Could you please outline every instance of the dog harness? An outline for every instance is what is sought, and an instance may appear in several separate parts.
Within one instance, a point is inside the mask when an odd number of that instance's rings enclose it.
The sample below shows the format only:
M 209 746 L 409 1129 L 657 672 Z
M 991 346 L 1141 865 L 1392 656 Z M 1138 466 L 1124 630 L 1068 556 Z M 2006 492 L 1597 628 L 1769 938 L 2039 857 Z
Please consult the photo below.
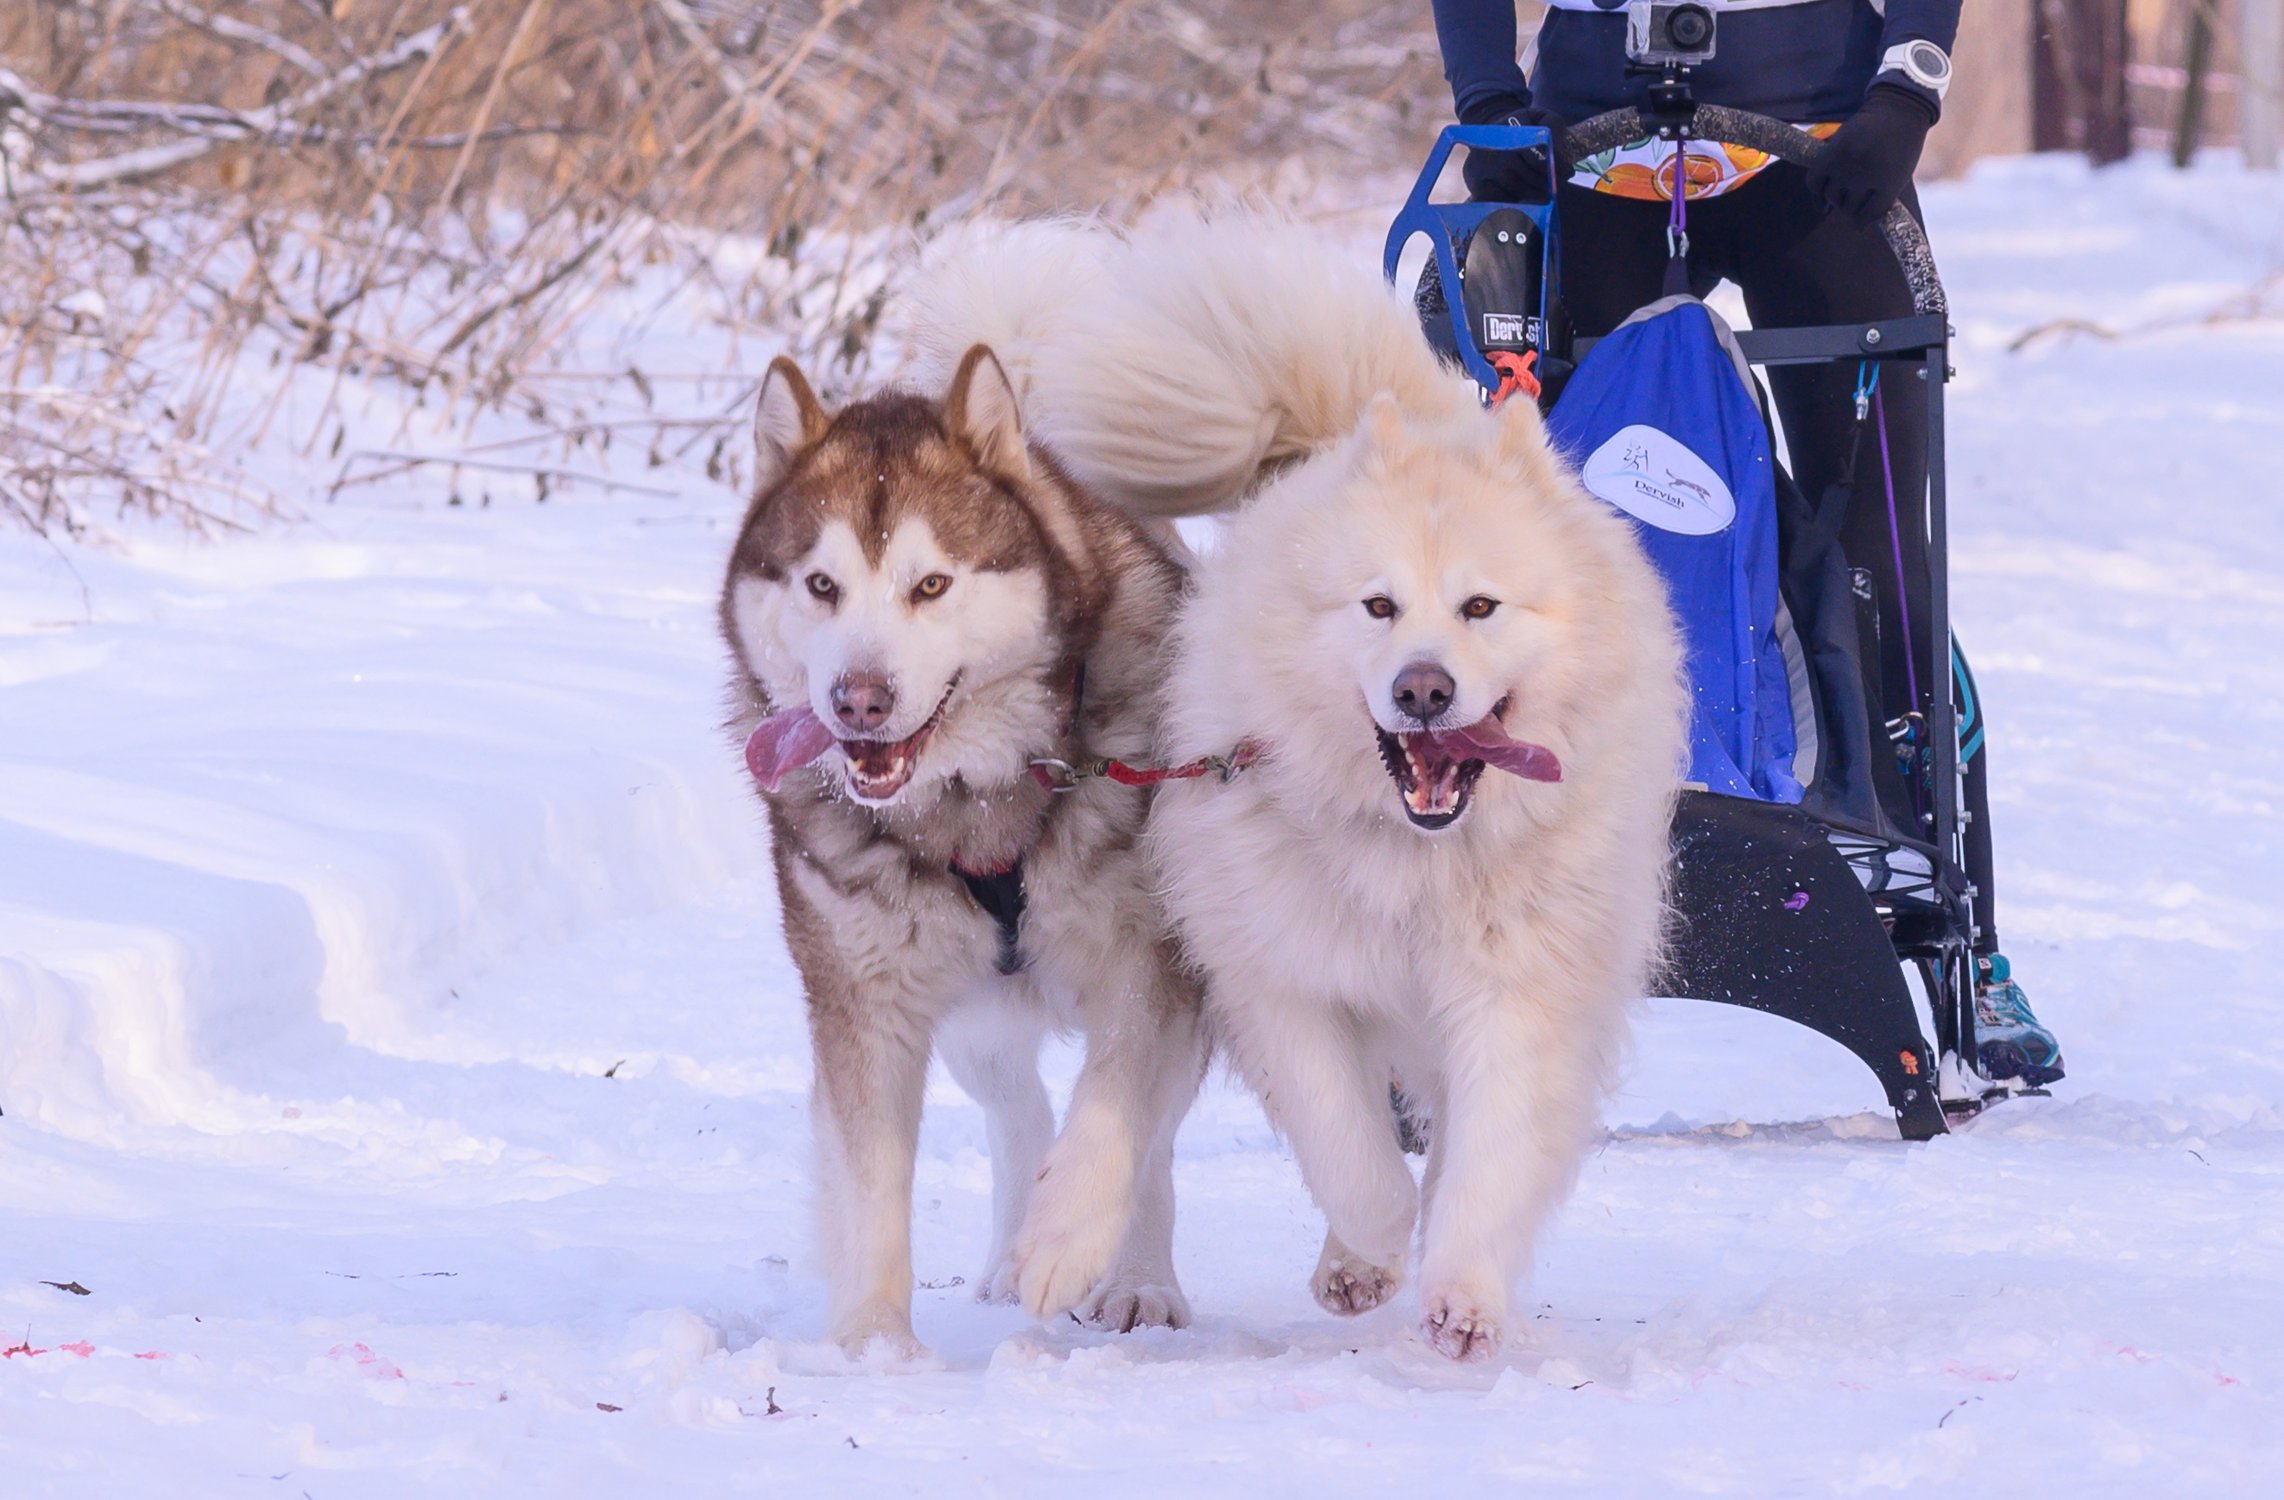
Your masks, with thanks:
M 994 924 L 1000 941 L 994 967 L 1001 976 L 1012 976 L 1027 967 L 1029 961 L 1021 947 L 1021 925 L 1028 905 L 1021 856 L 993 869 L 980 871 L 967 868 L 955 853 L 947 868 L 959 880 L 975 904 Z M 1086 687 L 1085 663 L 1082 658 L 1071 664 L 1071 704 L 1066 726 L 1068 734 L 1077 735 Z M 1051 790 L 1056 789 L 1040 775 L 1036 760 L 1030 767 L 1032 775 Z
M 1029 965 L 1020 945 L 1020 929 L 1027 903 L 1021 858 L 999 869 L 983 872 L 969 870 L 955 858 L 949 865 L 950 872 L 960 881 L 979 908 L 995 922 L 1000 944 L 995 966 L 1001 976 L 1012 976 Z
M 1109 757 L 1088 757 L 1074 761 L 1056 757 L 1038 757 L 1029 762 L 1030 775 L 1045 789 L 1058 794 L 1072 791 L 1087 780 L 1104 779 L 1126 787 L 1148 788 L 1170 780 L 1196 779 L 1211 774 L 1226 783 L 1259 758 L 1264 747 L 1249 738 L 1224 755 L 1208 755 L 1174 766 L 1144 766 Z M 1021 949 L 1020 931 L 1027 904 L 1021 856 L 998 868 L 979 871 L 964 866 L 955 854 L 948 871 L 959 880 L 979 909 L 995 923 L 1000 941 L 996 969 L 1004 977 L 1021 972 L 1030 962 Z M 1067 729 L 1074 738 L 1079 728 L 1086 682 L 1082 660 L 1073 666 L 1072 705 Z

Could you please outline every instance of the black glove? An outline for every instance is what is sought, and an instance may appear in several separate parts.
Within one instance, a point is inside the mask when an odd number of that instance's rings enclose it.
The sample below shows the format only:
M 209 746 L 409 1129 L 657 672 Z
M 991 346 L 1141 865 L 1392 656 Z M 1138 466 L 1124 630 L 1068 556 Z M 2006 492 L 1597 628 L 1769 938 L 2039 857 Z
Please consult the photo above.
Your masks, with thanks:
M 1870 89 L 1860 109 L 1829 138 L 1818 161 L 1806 169 L 1806 186 L 1831 210 L 1837 210 L 1868 226 L 1881 218 L 1909 186 L 1929 129 L 1935 122 L 1935 110 L 1917 93 L 1881 84 Z
M 1547 154 L 1539 150 L 1493 152 L 1470 148 L 1461 169 L 1471 199 L 1480 202 L 1515 203 L 1540 203 L 1548 201 L 1549 169 Z M 1495 101 L 1470 111 L 1465 123 L 1473 125 L 1507 125 L 1545 128 L 1554 133 L 1555 179 L 1567 178 L 1571 164 L 1562 143 L 1566 125 L 1562 118 L 1519 97 Z

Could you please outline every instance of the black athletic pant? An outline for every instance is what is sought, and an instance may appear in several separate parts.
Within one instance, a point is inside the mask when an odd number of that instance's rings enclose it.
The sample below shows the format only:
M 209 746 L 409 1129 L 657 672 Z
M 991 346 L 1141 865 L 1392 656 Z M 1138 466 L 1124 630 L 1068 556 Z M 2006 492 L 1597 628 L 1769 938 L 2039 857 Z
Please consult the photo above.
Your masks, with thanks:
M 1754 326 L 1777 327 L 1907 318 L 1915 311 L 1907 281 L 1879 229 L 1826 210 L 1806 188 L 1802 168 L 1773 162 L 1755 178 L 1728 193 L 1687 205 L 1691 291 L 1703 297 L 1724 279 L 1739 286 Z M 1854 475 L 1855 494 L 1841 533 L 1844 552 L 1857 566 L 1871 566 L 1878 586 L 1884 674 L 1895 685 L 1905 682 L 1904 639 L 1876 436 L 1867 426 L 1862 454 L 1855 456 L 1854 364 L 1776 367 L 1766 371 L 1797 483 L 1812 498 Z M 1564 185 L 1558 204 L 1561 298 L 1578 336 L 1601 336 L 1661 293 L 1666 265 L 1668 205 Z M 1898 504 L 1913 507 L 1926 479 L 1925 385 L 1912 367 L 1892 365 L 1881 378 L 1885 424 Z M 1977 952 L 1996 951 L 1987 792 L 1987 748 L 1967 765 L 1966 873 L 1976 887 Z M 1924 536 L 1906 524 L 1902 531 L 1907 596 L 1913 621 L 1924 631 L 1928 609 L 1922 563 Z M 1923 689 L 1942 692 L 1950 677 L 1950 662 L 1915 662 Z

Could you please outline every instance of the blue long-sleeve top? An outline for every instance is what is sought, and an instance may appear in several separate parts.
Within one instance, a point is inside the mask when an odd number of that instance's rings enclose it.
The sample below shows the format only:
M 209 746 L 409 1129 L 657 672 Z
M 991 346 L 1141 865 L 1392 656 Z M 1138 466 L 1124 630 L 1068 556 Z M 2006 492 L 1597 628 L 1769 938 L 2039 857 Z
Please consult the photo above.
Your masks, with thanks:
M 1880 8 L 1868 0 L 1761 0 L 1743 9 L 1727 9 L 1724 0 L 1709 0 L 1717 14 L 1716 56 L 1693 73 L 1697 99 L 1798 123 L 1837 121 L 1852 116 L 1872 82 L 1905 88 L 1939 111 L 1939 96 L 1899 72 L 1879 72 L 1886 51 L 1904 42 L 1926 39 L 1948 51 L 1955 40 L 1962 0 L 1889 0 Z M 1530 102 L 1573 122 L 1622 106 L 1646 104 L 1648 79 L 1625 76 L 1626 0 L 1556 0 L 1538 34 L 1535 65 L 1527 83 L 1517 58 L 1517 30 L 1512 0 L 1432 0 L 1436 29 L 1459 120 L 1469 123 L 1493 122 Z

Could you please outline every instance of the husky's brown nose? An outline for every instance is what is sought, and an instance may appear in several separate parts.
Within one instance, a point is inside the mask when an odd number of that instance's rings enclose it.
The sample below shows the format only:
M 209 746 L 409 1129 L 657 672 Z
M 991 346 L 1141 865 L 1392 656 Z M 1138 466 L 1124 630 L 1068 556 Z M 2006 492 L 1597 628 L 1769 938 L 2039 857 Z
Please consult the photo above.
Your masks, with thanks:
M 885 678 L 872 672 L 851 672 L 834 681 L 830 696 L 835 716 L 842 729 L 860 733 L 873 731 L 886 721 L 893 711 L 895 702 L 893 690 Z
M 1449 709 L 1455 693 L 1455 682 L 1449 673 L 1433 662 L 1416 662 L 1401 670 L 1391 687 L 1395 704 L 1402 713 L 1425 724 L 1440 716 Z

